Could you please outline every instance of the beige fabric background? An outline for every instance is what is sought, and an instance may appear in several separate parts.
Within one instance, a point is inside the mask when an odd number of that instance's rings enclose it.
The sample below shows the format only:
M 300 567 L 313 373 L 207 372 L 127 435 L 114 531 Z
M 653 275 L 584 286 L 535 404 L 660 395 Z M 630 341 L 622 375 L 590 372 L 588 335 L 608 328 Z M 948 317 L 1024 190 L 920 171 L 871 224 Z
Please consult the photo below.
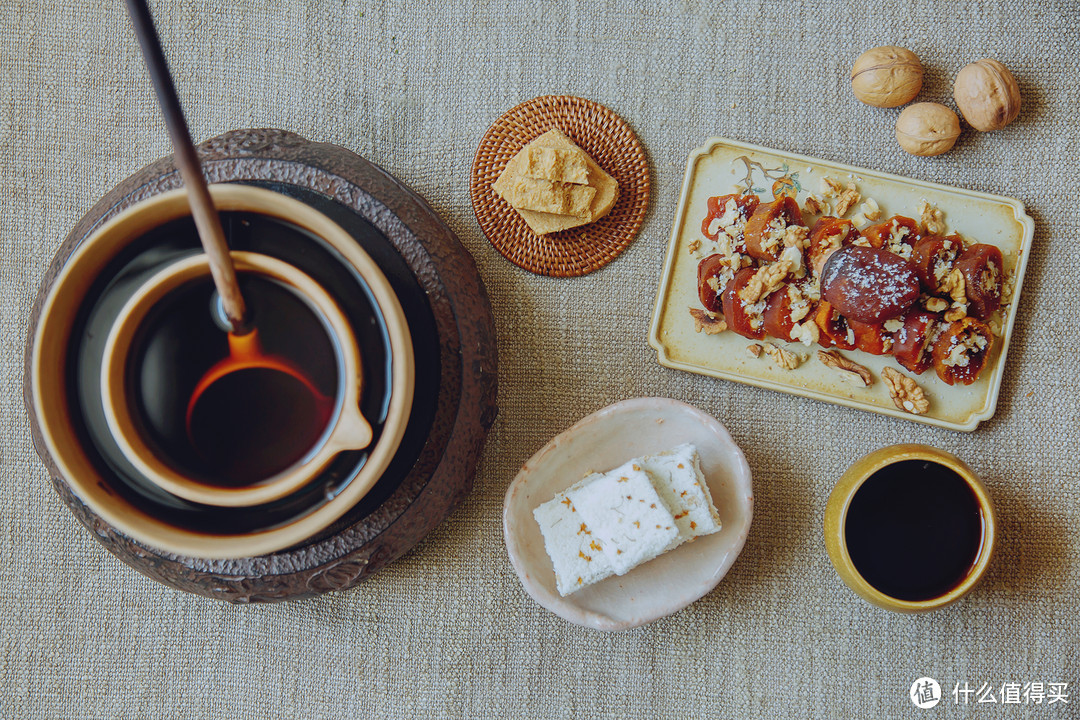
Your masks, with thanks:
M 356 590 L 298 603 L 238 608 L 164 589 L 109 556 L 60 504 L 32 450 L 21 396 L 23 340 L 38 280 L 66 232 L 110 186 L 170 149 L 120 0 L 3 0 L 0 9 L 0 314 L 0 716 L 15 718 L 286 717 L 1059 718 L 1080 716 L 1080 488 L 1076 342 L 1078 241 L 1076 178 L 1080 11 L 1068 0 L 1027 3 L 893 1 L 877 4 L 751 0 L 744 2 L 376 2 L 368 0 L 157 0 L 153 3 L 196 138 L 246 126 L 274 126 L 345 146 L 382 165 L 427 198 L 473 253 L 492 298 L 500 337 L 500 409 L 470 498 L 416 550 Z M 1038 226 L 997 417 L 968 436 L 660 368 L 645 339 L 686 156 L 712 134 L 1023 199 Z M 721 419 L 745 450 L 755 475 L 756 517 L 744 552 L 719 588 L 686 610 L 641 629 L 608 635 L 572 626 L 537 606 L 521 589 L 505 555 L 501 527 L 502 493 L 522 463 L 553 435 L 604 404 L 645 394 L 690 401 Z M 467 179 L 476 143 L 491 121 L 517 102 L 548 92 L 577 94 L 609 105 L 635 127 L 653 162 L 655 199 L 641 236 L 619 260 L 592 276 L 569 281 L 536 277 L 507 264 L 480 235 L 468 200 Z M 1002 516 L 1000 552 L 985 584 L 961 604 L 928 616 L 897 616 L 865 605 L 841 584 L 826 557 L 819 527 L 831 483 L 855 456 L 898 440 L 925 442 L 956 452 L 986 477 Z M 1014 126 L 988 136 L 966 130 L 954 152 L 933 160 L 906 156 L 891 137 L 895 113 L 855 103 L 845 76 L 860 51 L 886 42 L 909 46 L 929 68 L 921 99 L 949 102 L 952 75 L 965 63 L 988 55 L 1003 60 L 1021 80 L 1025 108 Z M 1070 682 L 1069 706 L 953 706 L 918 712 L 906 697 L 921 674 L 953 683 Z

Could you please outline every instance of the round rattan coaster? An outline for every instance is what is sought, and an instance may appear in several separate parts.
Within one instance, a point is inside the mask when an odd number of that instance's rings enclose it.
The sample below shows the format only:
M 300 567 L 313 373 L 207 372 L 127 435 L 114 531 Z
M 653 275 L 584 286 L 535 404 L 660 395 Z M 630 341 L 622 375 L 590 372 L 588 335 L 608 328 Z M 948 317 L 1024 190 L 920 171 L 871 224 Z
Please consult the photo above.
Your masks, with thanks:
M 471 176 L 470 193 L 477 220 L 486 237 L 503 256 L 523 269 L 542 275 L 570 277 L 588 274 L 608 264 L 627 248 L 641 228 L 647 209 L 650 195 L 650 175 L 645 151 L 629 126 L 611 110 L 590 100 L 569 96 L 541 96 L 520 104 L 500 116 L 482 138 L 476 153 Z M 528 142 L 556 126 L 585 151 L 618 182 L 620 195 L 610 213 L 594 223 L 542 236 L 536 235 L 510 205 L 495 194 L 491 186 L 511 160 Z

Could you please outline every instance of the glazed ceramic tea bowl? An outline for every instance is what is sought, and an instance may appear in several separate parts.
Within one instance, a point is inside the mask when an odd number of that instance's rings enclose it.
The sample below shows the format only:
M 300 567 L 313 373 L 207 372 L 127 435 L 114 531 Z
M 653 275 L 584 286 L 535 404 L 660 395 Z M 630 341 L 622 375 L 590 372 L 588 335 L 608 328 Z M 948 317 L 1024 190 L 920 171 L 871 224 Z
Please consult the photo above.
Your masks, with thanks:
M 190 368 L 193 358 L 209 359 L 205 353 L 184 354 L 177 346 L 220 338 L 220 330 L 205 319 L 185 317 L 178 302 L 171 307 L 173 318 L 155 319 L 154 312 L 172 294 L 182 293 L 201 280 L 207 294 L 210 270 L 208 257 L 200 253 L 168 265 L 137 289 L 122 309 L 105 342 L 101 378 L 104 412 L 112 435 L 123 454 L 142 475 L 166 491 L 193 502 L 223 506 L 257 505 L 283 498 L 317 477 L 340 451 L 365 449 L 374 437 L 371 426 L 361 413 L 362 363 L 356 337 L 339 305 L 315 280 L 286 262 L 259 253 L 233 252 L 233 261 L 241 278 L 264 277 L 309 308 L 310 316 L 294 309 L 287 317 L 293 326 L 277 330 L 284 335 L 279 353 L 267 353 L 265 337 L 285 320 L 268 316 L 252 334 L 228 337 L 229 356 L 204 368 Z M 282 398 L 267 397 L 267 382 L 256 383 L 243 398 L 251 407 L 217 407 L 198 413 L 195 400 L 223 381 L 253 385 L 239 376 L 267 376 L 272 389 L 277 375 L 283 378 L 285 394 Z M 219 463 L 170 461 L 165 446 L 198 459 L 200 449 L 191 445 L 192 423 L 213 423 L 214 459 Z M 297 347 L 333 357 L 333 375 L 316 387 L 289 350 Z M 157 425 L 155 434 L 180 436 L 152 447 L 147 440 L 147 425 Z M 188 316 L 205 313 L 205 303 L 188 301 Z M 176 379 L 181 375 L 199 379 L 192 390 Z M 147 405 L 151 404 L 157 417 L 145 418 Z M 201 335 L 192 331 L 192 325 L 204 327 Z M 326 365 L 325 358 L 314 358 L 319 365 Z M 132 396 L 137 387 L 141 402 Z M 203 417 L 212 411 L 220 418 Z M 320 345 L 320 335 L 330 342 Z
M 251 533 L 235 533 L 232 528 L 178 526 L 113 479 L 126 473 L 157 488 L 159 505 L 169 505 L 169 497 L 210 504 L 239 505 L 253 502 L 231 488 L 207 488 L 203 478 L 189 476 L 157 453 L 135 421 L 125 425 L 122 418 L 139 418 L 131 409 L 131 373 L 127 369 L 125 332 L 137 346 L 141 320 L 154 310 L 155 302 L 139 301 L 163 286 L 153 278 L 170 276 L 175 267 L 199 266 L 198 252 L 176 250 L 167 239 L 148 245 L 146 239 L 190 214 L 182 190 L 155 195 L 105 222 L 78 247 L 58 273 L 44 299 L 28 363 L 29 396 L 43 444 L 76 495 L 100 517 L 134 539 L 160 549 L 193 557 L 226 558 L 259 555 L 293 545 L 326 528 L 364 497 L 393 458 L 407 424 L 413 393 L 413 355 L 409 331 L 401 306 L 378 266 L 336 223 L 304 203 L 264 189 L 240 185 L 211 186 L 214 201 L 220 211 L 255 214 L 310 235 L 331 248 L 335 258 L 358 275 L 374 313 L 361 327 L 351 322 L 359 343 L 349 343 L 349 329 L 316 288 L 289 287 L 304 296 L 326 322 L 319 330 L 336 350 L 328 354 L 339 378 L 347 378 L 349 363 L 364 365 L 365 381 L 356 388 L 365 411 L 358 415 L 374 428 L 374 436 L 352 469 L 328 468 L 334 483 L 324 502 L 292 519 Z M 344 416 L 356 420 L 357 414 L 343 409 L 350 382 L 333 381 L 334 413 L 304 459 L 286 472 L 249 484 L 255 502 L 298 492 L 323 470 L 323 460 L 341 448 L 334 438 Z M 282 284 L 305 283 L 294 273 L 272 262 L 273 268 L 251 269 Z M 86 329 L 86 316 L 95 312 L 110 319 L 103 327 L 117 330 L 93 336 Z M 114 307 L 84 307 L 84 297 L 106 297 L 99 286 L 107 281 Z M 85 382 L 87 358 L 103 385 Z M 133 460 L 152 461 L 151 472 L 144 474 Z M 350 360 L 345 350 L 351 344 L 358 354 Z

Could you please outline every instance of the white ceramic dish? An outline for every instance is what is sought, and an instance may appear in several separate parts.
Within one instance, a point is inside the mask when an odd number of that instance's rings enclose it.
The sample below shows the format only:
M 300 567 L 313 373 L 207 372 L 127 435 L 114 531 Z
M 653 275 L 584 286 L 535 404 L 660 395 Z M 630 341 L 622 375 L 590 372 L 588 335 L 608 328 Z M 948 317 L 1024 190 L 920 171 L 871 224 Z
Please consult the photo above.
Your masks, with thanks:
M 1018 200 L 899 177 L 714 137 L 690 155 L 655 304 L 649 338 L 661 365 L 955 430 L 971 431 L 994 414 L 1035 226 Z M 911 376 L 893 358 L 849 350 L 843 353 L 871 370 L 877 380 L 868 388 L 855 388 L 817 360 L 817 347 L 766 339 L 810 357 L 795 371 L 781 369 L 766 357 L 752 358 L 744 350 L 752 342 L 730 331 L 712 335 L 696 333 L 689 307 L 699 307 L 697 288 L 698 257 L 690 252 L 691 242 L 704 239 L 700 227 L 709 197 L 750 190 L 765 202 L 772 200 L 772 185 L 782 181 L 794 186 L 801 207 L 810 192 L 820 196 L 819 183 L 824 174 L 846 183 L 853 180 L 862 195 L 878 201 L 882 220 L 897 214 L 919 219 L 918 206 L 924 198 L 943 211 L 948 233 L 956 232 L 978 242 L 996 245 L 1002 252 L 1006 270 L 1016 279 L 1011 303 L 1002 323 L 1003 331 L 980 379 L 969 386 L 944 384 L 932 369 L 915 377 L 931 402 L 928 414 L 919 416 L 900 411 L 893 404 L 879 373 L 886 365 Z
M 510 560 L 525 590 L 542 606 L 570 622 L 595 629 L 613 631 L 637 627 L 676 612 L 711 591 L 728 571 L 744 546 L 751 522 L 753 505 L 751 472 L 742 452 L 719 421 L 689 405 L 667 398 L 637 398 L 616 403 L 588 416 L 554 438 L 525 464 L 506 492 L 503 517 L 505 539 Z M 581 478 L 588 470 L 607 471 L 634 457 L 661 451 L 685 442 L 698 446 L 702 469 L 721 518 L 722 531 L 684 544 L 620 577 L 614 576 L 562 598 L 556 589 L 554 572 L 532 511 Z

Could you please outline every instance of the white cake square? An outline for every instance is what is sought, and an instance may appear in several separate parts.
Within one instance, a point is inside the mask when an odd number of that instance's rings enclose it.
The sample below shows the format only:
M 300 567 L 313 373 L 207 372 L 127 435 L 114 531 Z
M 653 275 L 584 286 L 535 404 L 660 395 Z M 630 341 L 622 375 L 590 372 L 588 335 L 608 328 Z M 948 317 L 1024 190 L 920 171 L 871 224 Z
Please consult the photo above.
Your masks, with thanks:
M 533 512 L 544 538 L 545 550 L 553 562 L 558 592 L 564 596 L 612 575 L 614 572 L 599 543 L 565 494 L 560 493 L 552 500 L 537 507 Z
M 623 575 L 634 567 L 663 553 L 680 534 L 674 519 L 647 475 L 636 461 L 631 461 L 609 472 L 587 478 L 586 483 L 567 492 L 566 496 L 597 539 L 616 574 Z
M 698 537 L 718 532 L 722 527 L 719 516 L 713 504 L 711 494 L 700 468 L 700 460 L 696 448 L 690 444 L 683 444 L 665 452 L 643 457 L 637 462 L 650 476 L 657 491 L 672 514 L 679 531 L 679 543 Z

